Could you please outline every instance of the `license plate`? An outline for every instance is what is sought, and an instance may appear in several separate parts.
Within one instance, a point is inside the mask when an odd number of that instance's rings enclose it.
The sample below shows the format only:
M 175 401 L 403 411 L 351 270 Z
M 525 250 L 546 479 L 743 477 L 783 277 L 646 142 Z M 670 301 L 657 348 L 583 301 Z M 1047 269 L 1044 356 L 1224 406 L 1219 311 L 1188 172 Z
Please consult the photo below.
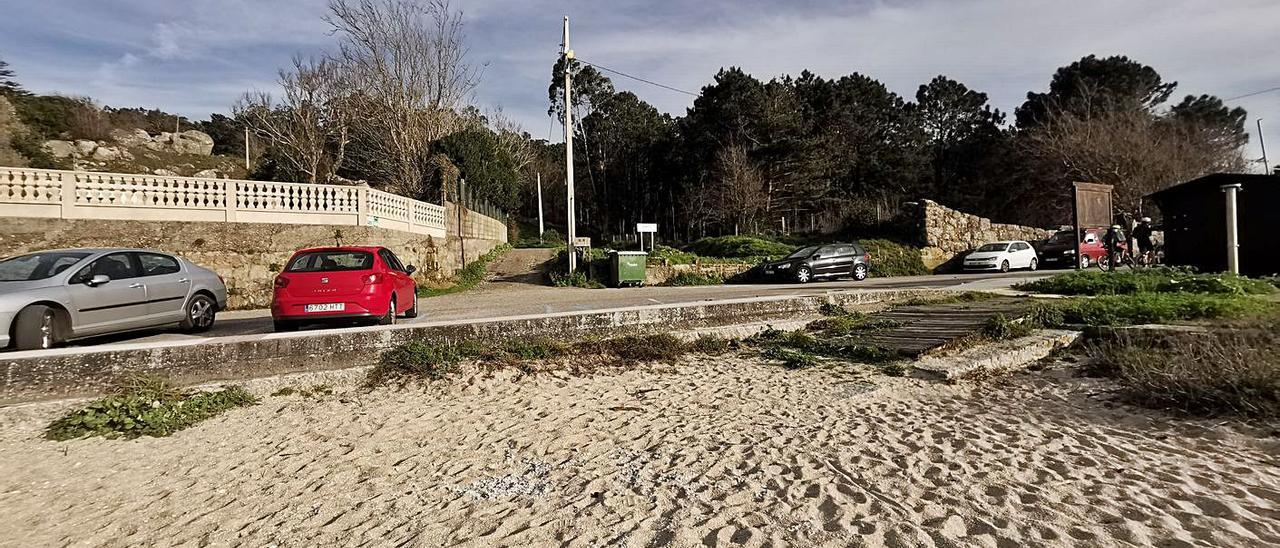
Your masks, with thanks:
M 306 313 L 343 311 L 345 308 L 345 303 L 327 303 L 323 304 L 311 304 L 305 305 L 304 309 Z

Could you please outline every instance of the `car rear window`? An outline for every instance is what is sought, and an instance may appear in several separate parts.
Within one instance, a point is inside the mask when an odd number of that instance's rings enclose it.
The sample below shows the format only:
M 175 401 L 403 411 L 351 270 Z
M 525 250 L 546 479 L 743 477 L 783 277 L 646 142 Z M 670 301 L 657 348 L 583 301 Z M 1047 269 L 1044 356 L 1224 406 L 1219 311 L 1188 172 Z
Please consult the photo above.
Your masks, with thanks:
M 336 250 L 332 251 L 320 251 L 308 252 L 297 255 L 290 263 L 286 269 L 287 272 L 326 272 L 364 270 L 372 268 L 373 264 L 373 254 L 363 251 L 349 251 Z

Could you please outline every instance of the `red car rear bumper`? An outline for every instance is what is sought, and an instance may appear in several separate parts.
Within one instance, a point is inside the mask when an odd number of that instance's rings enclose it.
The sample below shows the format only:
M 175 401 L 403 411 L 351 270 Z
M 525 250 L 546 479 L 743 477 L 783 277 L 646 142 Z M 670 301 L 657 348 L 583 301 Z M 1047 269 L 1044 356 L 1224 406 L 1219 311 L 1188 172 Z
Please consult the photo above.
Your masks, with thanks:
M 282 295 L 278 292 L 271 305 L 272 319 L 279 320 L 330 319 L 368 317 L 379 317 L 387 314 L 390 301 L 390 290 L 377 291 L 372 287 L 361 294 L 329 298 L 298 298 Z M 340 311 L 306 312 L 305 307 L 309 304 L 331 304 L 342 303 L 344 308 Z

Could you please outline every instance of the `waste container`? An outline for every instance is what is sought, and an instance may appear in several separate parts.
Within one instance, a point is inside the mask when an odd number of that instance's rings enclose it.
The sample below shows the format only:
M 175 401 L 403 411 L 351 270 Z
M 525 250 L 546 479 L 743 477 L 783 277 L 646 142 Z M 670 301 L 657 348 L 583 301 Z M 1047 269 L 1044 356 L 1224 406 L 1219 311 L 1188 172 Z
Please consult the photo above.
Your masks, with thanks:
M 632 285 L 639 286 L 644 284 L 646 276 L 647 253 L 640 251 L 612 251 L 610 257 L 610 282 L 612 287 L 621 287 L 625 285 Z

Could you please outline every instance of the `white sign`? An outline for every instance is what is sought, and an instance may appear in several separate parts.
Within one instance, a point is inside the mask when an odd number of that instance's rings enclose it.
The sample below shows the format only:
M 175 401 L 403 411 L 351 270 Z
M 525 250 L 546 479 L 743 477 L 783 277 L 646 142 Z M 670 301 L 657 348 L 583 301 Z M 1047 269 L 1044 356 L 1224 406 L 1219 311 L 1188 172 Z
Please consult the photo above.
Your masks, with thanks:
M 588 248 L 591 247 L 591 239 L 588 237 L 575 237 L 573 243 L 575 247 L 584 247 Z
M 656 233 L 658 229 L 656 223 L 637 223 L 636 228 L 637 233 Z

